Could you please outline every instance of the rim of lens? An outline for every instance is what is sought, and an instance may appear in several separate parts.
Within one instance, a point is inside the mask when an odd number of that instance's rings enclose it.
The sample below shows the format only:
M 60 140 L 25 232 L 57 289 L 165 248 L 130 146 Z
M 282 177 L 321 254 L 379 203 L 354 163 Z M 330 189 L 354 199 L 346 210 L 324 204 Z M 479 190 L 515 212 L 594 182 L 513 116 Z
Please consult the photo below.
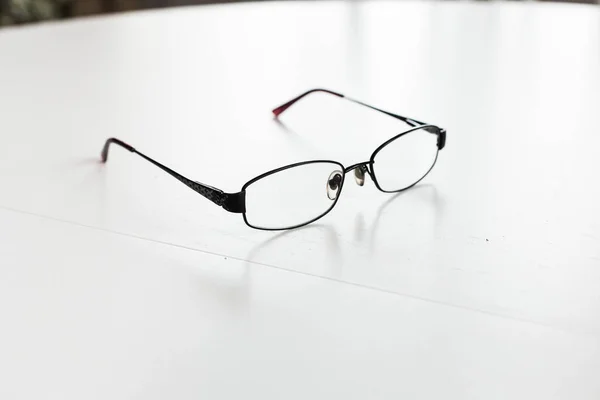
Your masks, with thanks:
M 242 214 L 245 224 L 254 229 L 269 231 L 275 231 L 293 229 L 298 228 L 312 223 L 323 217 L 331 211 L 337 203 L 341 194 L 345 180 L 345 173 L 341 173 L 342 179 L 340 183 L 340 188 L 336 198 L 331 205 L 325 212 L 310 220 L 299 224 L 283 227 L 274 228 L 262 227 L 251 224 L 246 217 L 247 211 Z M 241 191 L 245 192 L 247 188 L 256 182 L 273 174 L 292 168 L 308 164 L 325 163 L 337 165 L 343 172 L 346 168 L 339 162 L 332 160 L 310 160 L 291 164 L 268 171 L 249 180 L 243 185 Z
M 378 189 L 383 192 L 388 193 L 394 193 L 403 191 L 412 187 L 416 185 L 428 175 L 436 164 L 439 153 L 439 149 L 436 143 L 436 150 L 435 157 L 429 169 L 417 180 L 413 183 L 400 189 L 390 190 L 386 190 L 381 187 L 377 179 L 376 169 L 374 167 L 375 163 L 374 162 L 376 155 L 388 145 L 401 137 L 409 133 L 427 128 L 434 128 L 437 130 L 436 137 L 442 129 L 434 125 L 421 125 L 414 128 L 401 133 L 391 138 L 379 146 L 371 155 L 369 163 L 373 181 Z M 434 134 L 435 133 L 427 132 L 430 134 Z

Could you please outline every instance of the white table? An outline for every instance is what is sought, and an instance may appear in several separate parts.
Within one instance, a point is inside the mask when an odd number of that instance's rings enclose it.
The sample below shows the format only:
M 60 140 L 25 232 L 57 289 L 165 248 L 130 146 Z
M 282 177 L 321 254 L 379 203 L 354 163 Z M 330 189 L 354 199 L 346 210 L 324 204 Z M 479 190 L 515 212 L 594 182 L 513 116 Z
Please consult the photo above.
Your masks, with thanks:
M 562 4 L 383 2 L 292 2 L 178 8 L 0 30 L 0 399 L 381 399 L 600 399 L 600 21 L 598 7 Z M 433 172 L 416 188 L 394 197 L 378 192 L 370 181 L 363 187 L 348 183 L 335 210 L 307 228 L 277 234 L 249 229 L 239 215 L 227 213 L 134 155 L 115 147 L 106 166 L 98 162 L 103 140 L 113 135 L 193 178 L 233 192 L 254 175 L 291 162 L 325 157 L 348 164 L 365 160 L 379 143 L 405 128 L 396 121 L 337 98 L 314 94 L 288 110 L 277 124 L 270 113 L 271 108 L 312 87 L 327 87 L 395 112 L 440 125 L 448 130 L 448 141 Z

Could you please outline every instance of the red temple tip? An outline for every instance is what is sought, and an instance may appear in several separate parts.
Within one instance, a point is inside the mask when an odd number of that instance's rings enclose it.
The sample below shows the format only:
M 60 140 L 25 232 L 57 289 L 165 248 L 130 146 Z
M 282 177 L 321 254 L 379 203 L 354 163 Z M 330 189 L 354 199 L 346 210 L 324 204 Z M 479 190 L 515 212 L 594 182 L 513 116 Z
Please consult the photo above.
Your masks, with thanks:
M 273 114 L 277 117 L 293 104 L 305 96 L 311 93 L 318 92 L 328 93 L 339 97 L 344 97 L 344 95 L 329 90 L 323 89 L 312 89 L 302 94 L 282 105 L 272 110 Z
M 283 105 L 272 110 L 273 113 L 275 117 L 277 117 L 286 110 L 289 106 L 288 104 L 284 105 Z

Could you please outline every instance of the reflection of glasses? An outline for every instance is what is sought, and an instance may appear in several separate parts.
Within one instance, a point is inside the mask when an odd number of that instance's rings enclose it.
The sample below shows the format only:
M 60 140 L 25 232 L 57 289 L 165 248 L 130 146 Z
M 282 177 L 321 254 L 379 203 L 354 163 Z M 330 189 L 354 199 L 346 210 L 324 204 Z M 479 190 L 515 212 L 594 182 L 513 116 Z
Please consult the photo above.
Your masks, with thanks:
M 345 167 L 338 162 L 329 160 L 318 160 L 295 163 L 267 172 L 252 179 L 245 184 L 239 193 L 226 193 L 219 189 L 193 181 L 139 152 L 131 146 L 116 138 L 111 138 L 107 140 L 102 151 L 102 161 L 106 162 L 110 144 L 113 143 L 139 155 L 168 173 L 192 189 L 226 210 L 235 213 L 242 213 L 246 224 L 253 228 L 267 230 L 279 230 L 296 228 L 318 220 L 326 214 L 335 206 L 344 183 L 346 172 L 354 171 L 356 183 L 362 187 L 368 173 L 376 187 L 383 192 L 398 192 L 412 187 L 426 176 L 433 167 L 437 159 L 438 153 L 445 145 L 446 131 L 436 126 L 387 112 L 334 92 L 322 89 L 313 89 L 274 109 L 273 112 L 276 118 L 289 107 L 308 94 L 315 92 L 324 92 L 349 100 L 405 122 L 413 128 L 391 138 L 375 149 L 369 160 Z

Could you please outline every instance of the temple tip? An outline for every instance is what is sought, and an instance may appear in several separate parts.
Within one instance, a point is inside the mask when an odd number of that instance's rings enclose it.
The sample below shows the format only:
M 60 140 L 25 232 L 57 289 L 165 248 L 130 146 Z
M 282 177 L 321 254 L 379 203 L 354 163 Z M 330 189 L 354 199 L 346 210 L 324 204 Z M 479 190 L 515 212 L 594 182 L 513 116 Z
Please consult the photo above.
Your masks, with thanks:
M 276 118 L 282 113 L 290 106 L 288 105 L 285 105 L 278 107 L 272 110 L 272 114 L 273 113 L 275 118 Z
M 131 146 L 124 142 L 114 137 L 112 138 L 107 139 L 102 150 L 101 155 L 101 159 L 104 164 L 107 161 L 108 157 L 109 147 L 111 143 L 114 143 L 126 149 L 131 152 L 135 152 L 135 149 Z
M 110 139 L 106 141 L 100 155 L 101 155 L 101 161 L 103 164 L 107 162 L 108 156 L 108 152 L 110 143 Z

